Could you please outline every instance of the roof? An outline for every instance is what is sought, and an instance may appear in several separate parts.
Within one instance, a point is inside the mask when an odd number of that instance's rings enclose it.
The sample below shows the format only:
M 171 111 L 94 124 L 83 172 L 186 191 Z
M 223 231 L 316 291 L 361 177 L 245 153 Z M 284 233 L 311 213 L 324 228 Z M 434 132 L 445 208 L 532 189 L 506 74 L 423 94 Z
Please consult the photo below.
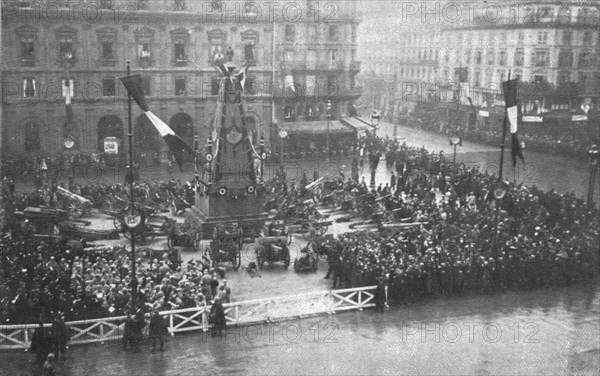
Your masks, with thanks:
M 366 130 L 371 131 L 375 128 L 374 127 L 362 120 L 358 118 L 354 117 L 350 117 L 346 118 L 343 118 L 341 121 L 347 125 L 348 125 L 358 131 Z
M 299 122 L 293 122 L 285 123 L 285 127 L 289 134 L 324 134 L 328 132 L 328 128 L 330 134 L 333 133 L 339 134 L 340 133 L 351 133 L 355 131 L 352 127 L 348 126 L 337 120 L 333 120 L 331 121 L 321 121 Z

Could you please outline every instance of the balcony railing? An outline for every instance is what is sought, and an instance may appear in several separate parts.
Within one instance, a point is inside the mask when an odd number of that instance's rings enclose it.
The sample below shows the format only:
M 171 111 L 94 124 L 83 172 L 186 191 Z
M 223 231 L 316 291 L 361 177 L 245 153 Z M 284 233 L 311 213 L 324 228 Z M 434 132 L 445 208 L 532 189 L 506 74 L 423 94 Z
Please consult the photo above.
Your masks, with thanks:
M 350 70 L 353 71 L 360 71 L 361 69 L 361 61 L 352 61 L 350 64 Z

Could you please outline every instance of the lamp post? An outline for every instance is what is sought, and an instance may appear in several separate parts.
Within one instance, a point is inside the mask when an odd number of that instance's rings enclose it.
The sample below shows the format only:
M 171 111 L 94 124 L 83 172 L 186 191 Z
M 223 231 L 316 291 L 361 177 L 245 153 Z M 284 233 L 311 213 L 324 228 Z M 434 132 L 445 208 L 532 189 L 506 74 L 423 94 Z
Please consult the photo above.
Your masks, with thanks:
M 462 146 L 462 138 L 456 134 L 450 138 L 450 145 L 453 146 L 453 163 L 456 163 L 457 146 Z
M 380 120 L 380 114 L 378 113 L 375 113 L 371 114 L 371 124 L 374 128 L 375 133 L 376 135 L 379 126 Z
M 280 165 L 283 166 L 284 158 L 284 145 L 285 139 L 288 135 L 288 133 L 286 129 L 282 126 L 281 127 L 280 125 L 278 134 L 281 140 L 281 150 L 280 161 Z
M 129 152 L 129 164 L 126 178 L 129 184 L 130 204 L 130 214 L 125 216 L 124 221 L 125 225 L 129 228 L 131 241 L 131 284 L 132 306 L 137 307 L 138 294 L 137 290 L 138 286 L 138 282 L 136 272 L 135 229 L 141 224 L 142 218 L 135 210 L 134 195 L 134 180 L 136 180 L 136 173 L 134 170 L 134 162 L 132 115 L 132 97 L 128 90 L 128 130 Z M 128 59 L 127 64 L 127 76 L 131 75 L 130 61 Z
M 330 122 L 332 115 L 332 104 L 330 100 L 328 100 L 327 105 L 326 111 L 327 121 L 326 143 L 326 160 L 329 161 L 330 157 Z
M 587 201 L 590 208 L 594 207 L 593 200 L 594 192 L 596 176 L 598 170 L 599 160 L 599 153 L 598 146 L 594 143 L 587 153 L 588 155 L 588 161 L 590 165 L 590 173 L 588 191 L 588 196 Z

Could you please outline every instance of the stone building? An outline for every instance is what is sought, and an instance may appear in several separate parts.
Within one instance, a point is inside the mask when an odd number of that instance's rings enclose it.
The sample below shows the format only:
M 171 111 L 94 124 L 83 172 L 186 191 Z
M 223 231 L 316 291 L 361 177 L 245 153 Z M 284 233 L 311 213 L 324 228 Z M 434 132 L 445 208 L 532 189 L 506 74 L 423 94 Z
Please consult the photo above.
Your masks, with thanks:
M 104 152 L 106 137 L 116 137 L 121 155 L 127 148 L 127 95 L 117 78 L 126 75 L 127 60 L 131 62 L 131 72 L 142 74 L 144 90 L 151 110 L 191 145 L 196 132 L 202 145 L 207 138 L 215 113 L 218 74 L 211 64 L 215 58 L 229 59 L 239 66 L 250 64 L 246 85 L 246 123 L 255 130 L 253 138 L 265 137 L 269 148 L 275 146 L 278 129 L 284 122 L 293 134 L 294 122 L 302 122 L 302 129 L 323 131 L 323 121 L 341 119 L 348 114 L 360 92 L 354 85 L 354 76 L 361 69 L 356 57 L 356 30 L 360 20 L 353 1 L 285 1 L 276 3 L 226 0 L 199 1 L 185 0 L 99 0 L 95 1 L 3 0 L 2 37 L 3 56 L 2 77 L 3 94 L 2 133 L 4 158 L 59 154 L 65 152 L 87 154 Z M 137 155 L 148 158 L 160 149 L 166 157 L 166 146 L 134 104 L 133 121 Z M 65 106 L 66 89 L 71 91 L 74 122 L 67 125 Z

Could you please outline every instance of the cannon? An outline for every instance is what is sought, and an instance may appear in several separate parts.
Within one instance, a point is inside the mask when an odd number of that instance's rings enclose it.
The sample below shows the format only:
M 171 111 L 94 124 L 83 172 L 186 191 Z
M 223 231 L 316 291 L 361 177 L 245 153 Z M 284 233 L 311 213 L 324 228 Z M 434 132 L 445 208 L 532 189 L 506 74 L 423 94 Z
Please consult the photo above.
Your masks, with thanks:
M 287 243 L 287 236 L 272 236 L 270 237 L 264 237 L 257 240 L 258 243 L 255 248 L 257 263 L 258 266 L 261 270 L 265 262 L 271 263 L 276 262 L 282 262 L 286 270 L 290 264 L 290 252 Z
M 210 243 L 210 247 L 206 250 L 213 264 L 217 264 L 225 262 L 231 262 L 236 271 L 241 265 L 241 251 L 243 244 L 243 230 L 238 223 L 230 223 L 228 224 L 218 224 L 214 227 L 212 239 Z

